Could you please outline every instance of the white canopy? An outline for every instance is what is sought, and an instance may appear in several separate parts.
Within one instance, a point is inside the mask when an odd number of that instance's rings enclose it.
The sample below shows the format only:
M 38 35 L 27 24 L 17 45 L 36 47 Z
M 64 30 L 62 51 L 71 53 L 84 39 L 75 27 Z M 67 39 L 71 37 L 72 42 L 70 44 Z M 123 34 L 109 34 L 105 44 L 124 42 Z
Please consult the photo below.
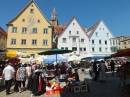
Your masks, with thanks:
M 35 61 L 39 61 L 42 62 L 46 57 L 47 59 L 47 57 L 43 55 L 35 59 Z
M 86 54 L 78 57 L 81 59 L 86 57 L 90 57 L 94 56 L 90 54 Z
M 74 55 L 73 55 L 69 57 L 68 60 L 69 61 L 79 61 L 80 59 L 78 56 Z

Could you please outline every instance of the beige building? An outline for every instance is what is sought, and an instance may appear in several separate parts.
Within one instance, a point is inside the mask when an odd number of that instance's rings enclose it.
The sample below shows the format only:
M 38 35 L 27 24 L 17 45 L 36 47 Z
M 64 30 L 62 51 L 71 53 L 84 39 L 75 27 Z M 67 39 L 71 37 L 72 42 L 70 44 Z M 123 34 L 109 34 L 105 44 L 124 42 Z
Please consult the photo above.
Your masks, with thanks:
M 118 49 L 125 49 L 130 48 L 130 36 L 119 36 L 118 38 L 117 36 L 118 42 Z
M 52 48 L 52 33 L 53 27 L 38 7 L 34 1 L 35 0 L 31 0 L 25 7 L 21 12 L 19 12 L 17 16 L 12 19 L 12 20 L 7 23 L 8 29 L 7 50 L 13 50 L 20 51 L 28 55 L 33 56 L 36 58 L 39 56 L 37 53 L 43 51 L 48 50 Z
M 0 51 L 5 50 L 6 50 L 7 38 L 7 34 L 0 26 Z

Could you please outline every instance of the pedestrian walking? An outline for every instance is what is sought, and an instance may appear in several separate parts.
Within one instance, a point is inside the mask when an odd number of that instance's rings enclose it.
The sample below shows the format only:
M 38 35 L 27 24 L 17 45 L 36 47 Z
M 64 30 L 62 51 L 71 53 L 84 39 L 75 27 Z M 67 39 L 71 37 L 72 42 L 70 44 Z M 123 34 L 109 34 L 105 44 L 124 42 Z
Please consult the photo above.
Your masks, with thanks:
M 9 95 L 10 94 L 10 90 L 13 79 L 14 78 L 15 80 L 15 71 L 13 67 L 12 68 L 11 63 L 6 63 L 6 66 L 3 71 L 2 75 L 5 79 L 6 93 L 6 95 Z

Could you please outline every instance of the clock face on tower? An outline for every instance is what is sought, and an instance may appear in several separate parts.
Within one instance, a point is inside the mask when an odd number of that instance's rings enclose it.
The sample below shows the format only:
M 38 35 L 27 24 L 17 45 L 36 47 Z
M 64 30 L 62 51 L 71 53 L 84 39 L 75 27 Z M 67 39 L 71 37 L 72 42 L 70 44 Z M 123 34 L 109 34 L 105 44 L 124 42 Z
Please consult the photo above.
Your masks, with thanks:
M 31 34 L 32 32 L 32 27 L 36 22 L 35 16 L 34 15 L 30 15 L 28 16 L 27 29 L 28 33 Z

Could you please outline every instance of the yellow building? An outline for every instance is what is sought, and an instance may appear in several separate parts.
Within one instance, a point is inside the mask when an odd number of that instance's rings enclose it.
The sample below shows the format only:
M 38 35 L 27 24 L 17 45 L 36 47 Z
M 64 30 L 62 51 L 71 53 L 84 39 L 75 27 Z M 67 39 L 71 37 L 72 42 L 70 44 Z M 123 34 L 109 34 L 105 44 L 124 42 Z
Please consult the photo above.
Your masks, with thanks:
M 6 50 L 7 38 L 7 34 L 0 26 L 0 51 L 5 50 Z
M 8 29 L 7 50 L 13 50 L 20 51 L 28 55 L 33 56 L 34 56 L 35 59 L 36 57 L 37 59 L 38 55 L 37 53 L 43 51 L 48 50 L 52 48 L 52 33 L 53 27 L 49 22 L 41 11 L 33 0 L 31 0 L 19 14 L 9 22 L 7 23 Z
M 7 46 L 6 47 L 7 43 L 7 34 L 0 26 L 0 52 L 4 52 L 5 51 Z M 2 54 L 0 54 L 0 61 L 2 58 Z

